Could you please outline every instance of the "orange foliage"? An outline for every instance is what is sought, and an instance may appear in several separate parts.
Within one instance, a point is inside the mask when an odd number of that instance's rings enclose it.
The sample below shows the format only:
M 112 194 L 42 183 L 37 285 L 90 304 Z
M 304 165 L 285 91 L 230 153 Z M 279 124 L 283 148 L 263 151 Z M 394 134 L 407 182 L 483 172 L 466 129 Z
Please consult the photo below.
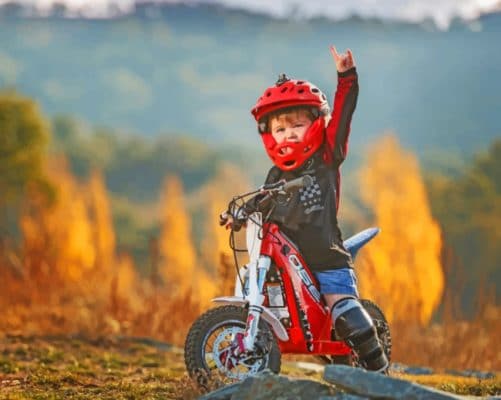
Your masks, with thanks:
M 163 206 L 164 214 L 160 247 L 165 260 L 171 260 L 162 269 L 167 285 L 161 286 L 139 277 L 131 257 L 126 254 L 115 256 L 115 239 L 106 187 L 101 175 L 95 171 L 86 185 L 79 184 L 68 171 L 64 160 L 56 160 L 50 167 L 50 177 L 58 191 L 55 203 L 50 207 L 37 192 L 32 193 L 20 221 L 23 235 L 23 252 L 16 252 L 13 246 L 0 248 L 0 332 L 35 334 L 79 333 L 89 336 L 119 334 L 150 336 L 181 345 L 189 327 L 215 294 L 228 294 L 234 281 L 232 259 L 223 261 L 222 255 L 230 255 L 227 232 L 218 225 L 217 217 L 233 194 L 243 192 L 247 186 L 240 173 L 229 166 L 223 168 L 216 179 L 194 194 L 198 207 L 207 211 L 202 257 L 197 260 L 190 236 L 190 220 L 185 208 L 181 183 L 174 177 L 166 181 Z M 443 281 L 438 255 L 440 248 L 439 230 L 430 215 L 416 160 L 400 148 L 393 137 L 385 139 L 373 149 L 370 165 L 363 172 L 365 199 L 371 207 L 383 232 L 363 253 L 363 257 L 358 264 L 362 293 L 378 302 L 391 319 L 426 322 L 440 297 Z M 440 326 L 416 327 L 411 324 L 393 323 L 395 359 L 408 363 L 465 368 L 500 368 L 498 338 L 500 309 L 490 306 L 471 323 L 451 320 Z M 185 291 L 175 294 L 167 287 L 174 275 Z
M 114 286 L 117 296 L 128 301 L 133 309 L 138 309 L 141 302 L 138 291 L 141 282 L 137 273 L 132 257 L 127 254 L 121 254 L 116 261 L 116 273 L 114 276 Z
M 94 267 L 96 260 L 96 250 L 93 240 L 93 230 L 84 198 L 84 193 L 71 174 L 67 172 L 65 161 L 60 159 L 52 163 L 49 173 L 50 178 L 58 188 L 56 203 L 51 207 L 45 207 L 42 199 L 31 203 L 31 208 L 20 218 L 20 224 L 24 240 L 24 251 L 27 257 L 28 267 L 31 275 L 45 274 L 47 278 L 75 282 L 81 281 Z
M 431 214 L 426 192 L 417 161 L 414 155 L 402 149 L 394 136 L 387 135 L 370 149 L 367 162 L 361 173 L 362 196 L 367 205 L 372 209 L 378 226 L 382 228 L 382 232 L 362 253 L 357 265 L 362 295 L 374 299 L 384 310 L 386 315 L 390 321 L 414 321 L 426 325 L 441 300 L 444 284 L 444 273 L 440 262 L 441 240 L 441 233 L 438 225 Z
M 233 253 L 229 245 L 229 231 L 219 225 L 219 216 L 226 208 L 229 202 L 235 194 L 240 194 L 248 190 L 249 185 L 243 173 L 236 167 L 230 164 L 222 164 L 215 177 L 206 185 L 200 191 L 199 198 L 203 198 L 205 203 L 204 208 L 206 211 L 203 240 L 201 245 L 202 251 L 202 257 L 209 273 L 217 278 L 218 286 L 213 286 L 212 291 L 220 295 L 233 295 L 236 271 L 234 267 Z M 244 248 L 243 231 L 242 233 L 236 236 L 238 248 Z M 238 262 L 245 262 L 245 255 L 243 253 Z
M 111 269 L 114 263 L 115 241 L 115 236 L 108 197 L 102 174 L 97 171 L 92 172 L 88 186 L 91 217 L 93 228 L 93 234 L 96 253 L 96 264 L 102 269 Z
M 49 165 L 49 176 L 58 193 L 51 207 L 42 194 L 32 192 L 19 222 L 23 236 L 23 250 L 19 257 L 14 257 L 12 248 L 0 248 L 0 308 L 5 311 L 0 315 L 0 331 L 28 334 L 49 334 L 77 332 L 88 335 L 126 334 L 154 336 L 181 344 L 189 326 L 200 312 L 200 302 L 193 294 L 193 287 L 187 283 L 193 280 L 196 259 L 189 234 L 189 219 L 183 208 L 182 189 L 179 182 L 172 178 L 166 186 L 170 200 L 165 204 L 163 253 L 171 263 L 168 268 L 191 268 L 183 277 L 185 281 L 177 281 L 184 290 L 176 295 L 166 286 L 158 287 L 139 277 L 131 257 L 126 254 L 115 256 L 115 234 L 113 229 L 109 202 L 105 184 L 100 173 L 94 171 L 87 184 L 80 184 L 71 174 L 64 159 L 56 159 Z M 3 265 L 6 258 L 16 261 L 16 267 L 7 268 Z M 174 250 L 168 243 L 175 245 L 176 252 L 167 253 Z
M 160 255 L 162 259 L 160 269 L 160 273 L 165 283 L 170 291 L 177 294 L 183 293 L 193 288 L 196 264 L 197 263 L 195 250 L 193 246 L 191 235 L 191 220 L 187 212 L 183 189 L 181 181 L 176 176 L 170 176 L 165 180 L 162 197 L 162 229 L 159 242 Z

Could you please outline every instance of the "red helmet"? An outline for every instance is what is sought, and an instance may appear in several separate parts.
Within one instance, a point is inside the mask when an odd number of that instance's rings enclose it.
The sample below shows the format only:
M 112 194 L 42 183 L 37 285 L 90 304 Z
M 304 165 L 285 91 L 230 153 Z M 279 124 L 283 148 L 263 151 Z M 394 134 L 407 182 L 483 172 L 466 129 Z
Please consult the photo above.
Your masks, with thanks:
M 302 80 L 292 80 L 282 73 L 275 85 L 266 89 L 264 93 L 257 101 L 251 112 L 258 123 L 258 128 L 267 153 L 275 165 L 282 170 L 287 171 L 293 170 L 299 167 L 320 148 L 324 139 L 325 117 L 330 114 L 330 109 L 325 95 L 315 86 L 309 82 Z M 287 142 L 278 144 L 269 131 L 269 125 L 265 117 L 271 112 L 295 106 L 311 106 L 313 114 L 317 118 L 308 129 L 301 143 Z

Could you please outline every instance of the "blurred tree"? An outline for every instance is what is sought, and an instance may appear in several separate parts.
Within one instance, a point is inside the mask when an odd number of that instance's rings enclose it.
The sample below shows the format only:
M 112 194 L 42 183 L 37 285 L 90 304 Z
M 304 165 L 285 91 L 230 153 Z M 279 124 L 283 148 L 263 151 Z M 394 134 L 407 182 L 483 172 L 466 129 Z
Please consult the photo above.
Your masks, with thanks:
M 501 248 L 499 244 L 501 240 L 501 174 L 501 138 L 495 140 L 486 152 L 478 155 L 467 170 L 460 176 L 454 179 L 437 176 L 430 177 L 428 185 L 434 214 L 438 217 L 443 228 L 446 243 L 452 249 L 454 256 L 448 269 L 448 290 L 456 294 L 455 298 L 460 299 L 463 310 L 470 314 L 475 310 L 476 299 L 485 297 L 487 286 L 494 290 L 497 302 L 501 291 L 499 284 L 501 280 Z
M 55 141 L 55 144 L 70 144 L 75 138 L 81 130 L 81 126 L 76 119 L 70 116 L 64 115 L 58 115 L 52 119 L 52 129 Z
M 216 176 L 201 189 L 198 195 L 199 202 L 198 206 L 204 209 L 206 214 L 203 229 L 203 237 L 201 242 L 202 258 L 208 272 L 211 276 L 216 277 L 217 289 L 221 295 L 231 295 L 234 289 L 235 273 L 233 253 L 229 246 L 229 232 L 219 225 L 219 216 L 226 208 L 229 200 L 236 194 L 248 190 L 249 185 L 245 176 L 239 168 L 230 163 L 222 163 L 218 169 Z M 241 234 L 236 235 L 236 247 L 245 249 L 245 236 L 243 230 Z M 245 253 L 240 253 L 238 260 L 241 265 L 248 261 Z
M 49 136 L 48 124 L 34 101 L 15 92 L 3 91 L 0 94 L 0 227 L 3 231 L 7 230 L 8 214 L 12 211 L 17 211 L 23 197 L 30 186 L 45 190 L 46 194 L 51 194 L 51 187 L 44 171 L 44 159 Z
M 96 254 L 95 238 L 84 191 L 79 183 L 68 170 L 66 160 L 57 158 L 50 163 L 49 173 L 52 180 L 57 187 L 57 198 L 52 207 L 46 207 L 45 203 L 36 197 L 31 198 L 20 219 L 20 223 L 23 234 L 25 262 L 29 276 L 35 280 L 46 279 L 52 282 L 58 282 L 84 285 L 89 282 L 90 275 L 95 268 Z M 104 281 L 101 276 L 99 290 L 104 286 Z
M 111 208 L 113 223 L 116 229 L 116 239 L 119 252 L 126 251 L 134 257 L 135 263 L 142 272 L 146 273 L 149 256 L 148 247 L 148 238 L 159 235 L 159 213 L 156 205 L 163 179 L 167 171 L 180 177 L 187 190 L 197 187 L 212 177 L 219 162 L 219 154 L 202 142 L 191 138 L 163 135 L 152 139 L 100 127 L 94 128 L 88 125 L 83 121 L 67 115 L 59 115 L 52 120 L 53 140 L 50 147 L 52 153 L 65 155 L 74 174 L 80 178 L 91 178 L 93 170 L 101 170 L 110 192 Z
M 92 129 L 83 121 L 67 115 L 58 115 L 52 121 L 52 128 L 54 140 L 51 144 L 51 150 L 56 153 L 64 153 L 70 164 L 73 173 L 80 177 L 91 175 L 91 171 L 97 169 L 104 172 L 111 164 L 114 160 L 120 144 L 114 131 L 108 128 L 100 127 Z
M 441 241 L 439 226 L 432 217 L 427 195 L 416 157 L 412 154 L 402 149 L 394 136 L 386 135 L 371 148 L 366 165 L 362 171 L 361 178 L 362 197 L 374 213 L 377 226 L 381 227 L 382 233 L 374 242 L 363 251 L 361 259 L 358 263 L 361 292 L 381 305 L 389 320 L 427 323 L 441 300 L 444 283 L 444 275 L 440 261 Z
M 96 253 L 96 268 L 103 270 L 111 270 L 115 262 L 115 233 L 113 227 L 111 215 L 110 204 L 103 176 L 99 171 L 94 170 L 91 175 L 88 185 L 89 204 L 90 216 L 92 222 L 94 242 Z
M 56 153 L 65 153 L 73 172 L 79 177 L 87 177 L 94 168 L 103 172 L 110 190 L 117 195 L 122 195 L 132 201 L 156 201 L 164 178 L 167 171 L 179 176 L 189 190 L 200 185 L 214 174 L 218 161 L 218 154 L 203 142 L 182 136 L 163 135 L 153 139 L 116 131 L 103 127 L 92 128 L 82 121 L 66 115 L 59 115 L 52 120 L 54 139 L 50 149 Z
M 182 183 L 178 177 L 174 176 L 168 176 L 164 183 L 161 205 L 162 211 L 162 230 L 159 242 L 160 254 L 162 258 L 159 272 L 169 290 L 174 294 L 183 294 L 187 291 L 193 288 L 195 267 L 197 261 L 191 235 L 191 220 L 186 210 L 186 205 Z

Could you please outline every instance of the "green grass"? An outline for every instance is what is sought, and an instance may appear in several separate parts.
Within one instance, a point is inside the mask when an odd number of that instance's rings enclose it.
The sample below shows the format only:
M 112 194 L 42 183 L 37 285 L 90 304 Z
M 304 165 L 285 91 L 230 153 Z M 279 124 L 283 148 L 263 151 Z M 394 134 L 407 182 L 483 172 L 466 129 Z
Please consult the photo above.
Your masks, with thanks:
M 10 337 L 0 338 L 0 399 L 18 400 L 25 399 L 53 400 L 58 399 L 107 399 L 114 400 L 147 399 L 195 399 L 199 394 L 195 387 L 188 378 L 185 369 L 182 352 L 175 348 L 168 351 L 158 349 L 150 343 L 145 343 L 138 339 L 115 339 L 89 340 L 60 337 L 51 338 L 33 337 Z M 501 393 L 501 383 L 499 378 L 482 381 L 474 378 L 464 378 L 445 375 L 421 376 L 412 376 L 398 375 L 398 376 L 454 393 L 474 395 L 493 395 Z M 291 359 L 284 357 L 282 373 L 290 376 L 321 380 L 321 373 L 303 370 L 295 366 Z

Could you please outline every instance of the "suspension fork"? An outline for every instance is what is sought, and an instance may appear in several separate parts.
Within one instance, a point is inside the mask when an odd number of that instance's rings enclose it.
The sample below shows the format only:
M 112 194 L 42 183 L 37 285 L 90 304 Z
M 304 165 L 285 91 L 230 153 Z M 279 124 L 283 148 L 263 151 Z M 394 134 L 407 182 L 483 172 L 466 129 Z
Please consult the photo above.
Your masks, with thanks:
M 246 327 L 243 340 L 244 351 L 253 351 L 255 346 L 256 337 L 258 332 L 258 325 L 263 309 L 262 305 L 264 301 L 264 297 L 263 293 L 266 276 L 271 264 L 271 259 L 269 256 L 261 255 L 258 260 L 249 265 L 249 292 L 247 297 L 249 306 L 248 314 L 246 323 Z

